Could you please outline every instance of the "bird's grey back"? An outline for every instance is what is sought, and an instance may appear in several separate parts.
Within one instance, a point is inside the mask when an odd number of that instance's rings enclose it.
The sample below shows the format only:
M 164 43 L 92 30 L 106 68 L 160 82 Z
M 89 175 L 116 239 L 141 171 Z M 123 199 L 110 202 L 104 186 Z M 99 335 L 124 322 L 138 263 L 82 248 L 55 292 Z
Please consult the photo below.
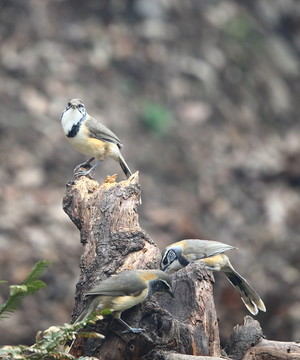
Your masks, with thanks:
M 137 276 L 136 272 L 130 271 L 125 271 L 125 272 L 111 276 L 111 277 L 101 282 L 86 293 L 86 296 L 97 296 L 101 295 L 108 296 L 106 295 L 114 296 L 137 295 L 141 292 L 146 288 L 146 284 Z

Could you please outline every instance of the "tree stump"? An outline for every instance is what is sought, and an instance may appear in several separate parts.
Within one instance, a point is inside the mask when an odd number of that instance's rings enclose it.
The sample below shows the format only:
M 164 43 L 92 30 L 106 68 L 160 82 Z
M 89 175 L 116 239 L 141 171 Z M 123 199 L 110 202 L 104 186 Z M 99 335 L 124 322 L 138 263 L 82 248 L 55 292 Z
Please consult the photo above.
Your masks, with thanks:
M 243 325 L 236 325 L 224 349 L 230 359 L 237 360 L 300 360 L 300 343 L 274 341 L 265 339 L 259 322 L 249 316 L 245 316 Z
M 144 328 L 145 332 L 138 334 L 124 334 L 121 325 L 109 317 L 87 328 L 105 335 L 105 339 L 76 339 L 70 353 L 75 356 L 93 356 L 99 359 L 125 360 L 158 359 L 159 352 L 164 351 L 185 354 L 219 357 L 220 353 L 219 333 L 212 292 L 213 275 L 200 264 L 193 263 L 172 276 L 175 299 L 171 299 L 167 294 L 156 294 L 141 304 L 124 312 L 121 317 L 132 326 Z M 75 305 L 72 317 L 74 321 L 84 307 L 84 294 L 94 285 L 113 274 L 130 269 L 154 269 L 159 268 L 161 253 L 154 241 L 140 227 L 138 221 L 138 207 L 140 203 L 140 186 L 137 172 L 128 179 L 117 183 L 115 176 L 107 177 L 101 186 L 97 181 L 88 177 L 81 177 L 68 183 L 63 202 L 64 209 L 79 230 L 83 251 L 80 262 L 81 275 L 76 286 Z

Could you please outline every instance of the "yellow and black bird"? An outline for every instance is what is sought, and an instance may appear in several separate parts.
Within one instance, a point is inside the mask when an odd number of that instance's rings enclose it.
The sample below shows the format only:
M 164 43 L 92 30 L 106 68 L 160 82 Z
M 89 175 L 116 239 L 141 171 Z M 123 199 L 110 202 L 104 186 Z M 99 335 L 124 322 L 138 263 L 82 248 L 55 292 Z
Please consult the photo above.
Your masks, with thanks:
M 126 310 L 142 302 L 156 292 L 167 292 L 173 297 L 171 278 L 164 272 L 160 270 L 128 270 L 112 276 L 96 285 L 84 295 L 88 298 L 86 305 L 81 313 L 75 321 L 75 323 L 84 320 L 95 311 L 100 312 L 103 310 L 109 310 L 112 316 L 124 325 L 128 330 L 124 332 L 140 333 L 143 329 L 130 327 L 125 321 L 121 319 L 121 313 Z
M 68 102 L 64 111 L 61 116 L 61 122 L 64 133 L 71 145 L 78 151 L 93 158 L 81 166 L 88 165 L 95 158 L 99 160 L 87 171 L 80 171 L 75 174 L 79 176 L 87 175 L 94 170 L 97 165 L 107 157 L 111 158 L 118 162 L 127 178 L 132 174 L 120 151 L 121 147 L 123 146 L 120 140 L 111 130 L 88 114 L 81 99 L 72 99 Z
M 162 270 L 167 272 L 172 271 L 176 271 L 186 266 L 193 261 L 200 260 L 204 262 L 206 267 L 211 270 L 223 272 L 231 283 L 237 290 L 248 310 L 254 315 L 258 314 L 258 310 L 267 311 L 262 300 L 256 292 L 248 283 L 233 267 L 224 252 L 236 248 L 234 247 L 217 241 L 193 239 L 187 239 L 172 244 L 165 248 L 162 254 L 161 267 Z

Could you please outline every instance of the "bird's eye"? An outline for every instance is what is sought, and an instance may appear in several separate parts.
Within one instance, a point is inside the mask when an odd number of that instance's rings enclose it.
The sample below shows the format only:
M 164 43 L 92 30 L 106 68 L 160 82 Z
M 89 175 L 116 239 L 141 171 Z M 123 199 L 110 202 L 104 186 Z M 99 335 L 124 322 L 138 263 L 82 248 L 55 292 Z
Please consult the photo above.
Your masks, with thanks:
M 171 263 L 177 258 L 176 254 L 174 250 L 170 250 L 168 253 L 167 257 L 169 262 L 170 263 Z
M 67 107 L 71 107 L 71 105 L 72 105 L 70 101 L 67 103 Z
M 78 106 L 79 108 L 83 108 L 85 106 L 83 104 L 79 104 Z
M 166 254 L 162 261 L 163 265 L 167 265 L 172 263 L 177 257 L 177 256 L 174 250 L 169 250 Z

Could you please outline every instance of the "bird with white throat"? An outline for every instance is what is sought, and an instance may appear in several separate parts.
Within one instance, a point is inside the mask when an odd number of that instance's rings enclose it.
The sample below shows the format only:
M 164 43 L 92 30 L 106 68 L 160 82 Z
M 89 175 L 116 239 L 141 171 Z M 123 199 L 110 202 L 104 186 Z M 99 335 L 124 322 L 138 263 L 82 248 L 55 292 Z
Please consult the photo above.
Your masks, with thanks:
M 107 157 L 111 158 L 118 162 L 127 178 L 129 178 L 132 173 L 122 155 L 120 150 L 123 145 L 118 137 L 109 129 L 103 124 L 89 115 L 81 99 L 71 99 L 67 104 L 67 105 L 61 116 L 61 123 L 65 135 L 70 144 L 79 152 L 92 158 L 85 163 L 80 165 L 82 167 L 90 166 L 90 162 L 96 158 L 98 161 L 86 171 L 81 170 L 77 171 L 75 175 L 80 176 L 88 175 L 95 169 L 97 165 Z

